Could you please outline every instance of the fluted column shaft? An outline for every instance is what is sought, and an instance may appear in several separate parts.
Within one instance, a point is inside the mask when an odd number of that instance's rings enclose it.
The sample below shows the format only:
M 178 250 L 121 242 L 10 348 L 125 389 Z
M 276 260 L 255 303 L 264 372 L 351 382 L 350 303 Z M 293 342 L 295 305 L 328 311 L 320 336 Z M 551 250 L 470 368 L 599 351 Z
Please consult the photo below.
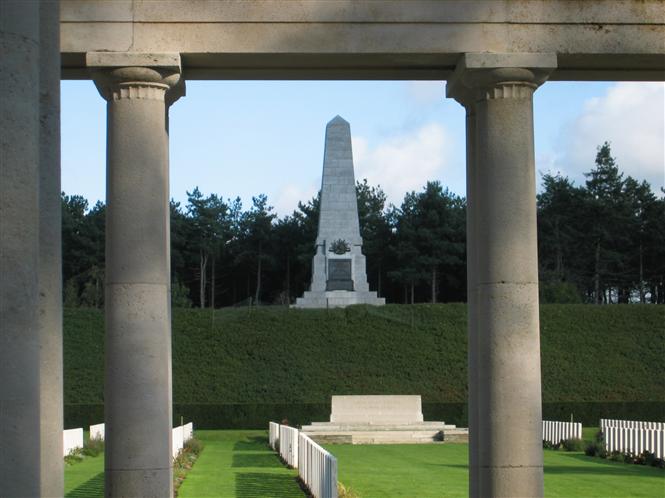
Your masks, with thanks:
M 127 62 L 107 55 L 92 56 L 88 53 L 88 66 L 107 67 L 93 73 L 98 89 L 108 102 L 106 260 L 105 421 L 106 425 L 105 470 L 105 492 L 107 497 L 172 497 L 172 448 L 171 337 L 169 236 L 169 190 L 167 117 L 168 105 L 180 87 L 180 71 L 171 67 L 108 67 Z
M 471 206 L 468 229 L 471 234 L 470 265 L 470 294 L 469 359 L 476 364 L 470 366 L 470 415 L 472 435 L 470 449 L 471 495 L 486 497 L 537 497 L 543 495 L 541 382 L 538 300 L 538 276 L 532 94 L 556 65 L 555 56 L 547 54 L 465 54 L 449 84 L 448 95 L 458 99 L 475 112 L 475 152 L 470 162 L 476 178 L 471 178 Z
M 0 6 L 0 278 L 0 492 L 2 496 L 29 497 L 40 496 L 40 342 L 38 312 L 39 224 L 39 137 L 40 130 L 39 79 L 40 36 L 39 25 L 39 2 L 3 1 Z

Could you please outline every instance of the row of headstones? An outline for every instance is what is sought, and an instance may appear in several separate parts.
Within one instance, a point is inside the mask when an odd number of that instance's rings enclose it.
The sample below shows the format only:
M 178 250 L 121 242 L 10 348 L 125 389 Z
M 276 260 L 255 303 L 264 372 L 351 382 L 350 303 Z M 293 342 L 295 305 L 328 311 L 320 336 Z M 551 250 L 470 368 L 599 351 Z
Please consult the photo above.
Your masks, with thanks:
M 600 429 L 603 434 L 605 447 L 606 451 L 611 452 L 618 451 L 624 453 L 630 453 L 634 455 L 640 455 L 647 450 L 658 458 L 665 458 L 665 423 L 659 422 L 634 421 L 607 419 L 600 419 Z
M 627 452 L 638 455 L 645 451 L 649 451 L 659 458 L 665 458 L 665 423 L 659 422 L 637 421 L 609 419 L 600 419 L 599 427 L 604 437 L 605 449 L 609 452 L 617 451 L 622 452 Z M 558 445 L 563 440 L 574 438 L 582 439 L 582 423 L 551 421 L 543 421 L 542 425 L 543 435 L 542 440 Z
M 552 421 L 548 421 L 542 420 L 542 440 L 554 444 L 559 444 L 561 441 L 574 438 L 578 439 L 582 438 L 582 423 Z
M 337 459 L 306 435 L 295 428 L 270 422 L 269 427 L 269 444 L 272 449 L 278 452 L 285 463 L 290 467 L 298 469 L 299 476 L 314 498 L 338 498 L 337 485 Z
M 172 440 L 173 458 L 176 458 L 178 454 L 186 442 L 193 437 L 193 423 L 190 423 L 179 426 L 172 429 Z M 82 448 L 84 444 L 83 437 L 83 428 L 63 430 L 63 447 L 64 457 L 77 449 Z M 105 423 L 90 425 L 90 439 L 98 439 L 103 441 L 105 436 Z

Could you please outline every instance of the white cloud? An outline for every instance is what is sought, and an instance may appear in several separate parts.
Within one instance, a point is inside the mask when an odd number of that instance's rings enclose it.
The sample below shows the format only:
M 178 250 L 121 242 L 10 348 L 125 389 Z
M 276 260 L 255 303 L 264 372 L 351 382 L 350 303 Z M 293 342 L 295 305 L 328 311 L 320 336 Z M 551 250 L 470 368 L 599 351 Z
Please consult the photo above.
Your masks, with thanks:
M 445 98 L 445 83 L 442 81 L 409 81 L 407 87 L 409 95 L 419 104 L 430 104 L 436 102 L 443 101 Z
M 313 184 L 307 185 L 288 184 L 281 187 L 274 196 L 275 201 L 270 203 L 274 207 L 274 211 L 281 217 L 287 215 L 291 215 L 295 209 L 297 211 L 298 202 L 303 202 L 305 203 L 311 199 L 317 194 L 319 187 Z
M 665 83 L 645 83 L 621 82 L 612 86 L 604 96 L 587 100 L 580 114 L 574 122 L 562 130 L 561 143 L 563 154 L 554 161 L 554 168 L 582 183 L 584 178 L 582 173 L 590 170 L 594 164 L 597 146 L 606 141 L 611 142 L 612 152 L 622 172 L 640 181 L 647 179 L 655 193 L 665 184 Z
M 429 123 L 413 131 L 391 137 L 375 146 L 371 146 L 365 138 L 355 136 L 352 140 L 356 180 L 366 178 L 371 185 L 380 185 L 388 197 L 388 201 L 400 206 L 406 191 L 421 190 L 427 181 L 446 178 L 444 184 L 457 191 L 456 182 L 451 180 L 453 175 L 449 174 L 450 164 L 446 159 L 451 157 L 452 141 L 444 127 L 437 123 Z M 463 192 L 464 172 L 461 171 L 461 179 Z

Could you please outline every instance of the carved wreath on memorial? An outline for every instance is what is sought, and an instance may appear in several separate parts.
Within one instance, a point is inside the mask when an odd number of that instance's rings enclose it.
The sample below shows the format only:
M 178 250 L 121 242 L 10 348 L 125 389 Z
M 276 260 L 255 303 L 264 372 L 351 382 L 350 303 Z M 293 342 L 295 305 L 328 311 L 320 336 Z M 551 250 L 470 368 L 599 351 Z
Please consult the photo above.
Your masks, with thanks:
M 332 241 L 330 248 L 330 252 L 333 252 L 334 254 L 341 255 L 351 251 L 349 244 L 343 239 L 339 239 L 333 242 Z

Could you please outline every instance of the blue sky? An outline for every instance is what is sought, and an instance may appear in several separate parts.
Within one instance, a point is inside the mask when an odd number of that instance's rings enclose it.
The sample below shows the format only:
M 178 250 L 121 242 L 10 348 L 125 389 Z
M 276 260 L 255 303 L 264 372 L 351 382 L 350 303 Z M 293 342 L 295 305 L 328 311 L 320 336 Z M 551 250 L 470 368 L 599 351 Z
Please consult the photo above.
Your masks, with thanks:
M 215 192 L 225 197 L 240 196 L 248 206 L 252 196 L 264 192 L 279 214 L 287 214 L 297 207 L 297 201 L 312 198 L 320 184 L 325 126 L 337 113 L 351 123 L 356 179 L 368 178 L 371 184 L 380 184 L 392 203 L 399 204 L 406 191 L 421 189 L 427 180 L 438 180 L 458 194 L 464 194 L 464 111 L 456 102 L 446 99 L 444 82 L 351 82 L 187 81 L 187 95 L 172 106 L 170 116 L 171 197 L 185 204 L 187 191 L 197 186 L 205 193 Z M 648 180 L 656 192 L 665 182 L 664 96 L 665 87 L 662 83 L 548 82 L 536 92 L 534 103 L 536 166 L 540 173 L 560 171 L 579 184 L 584 182 L 583 172 L 592 168 L 597 146 L 608 139 L 621 169 L 636 178 Z M 62 188 L 66 193 L 84 195 L 92 204 L 105 198 L 105 152 L 106 104 L 90 81 L 62 81 Z

